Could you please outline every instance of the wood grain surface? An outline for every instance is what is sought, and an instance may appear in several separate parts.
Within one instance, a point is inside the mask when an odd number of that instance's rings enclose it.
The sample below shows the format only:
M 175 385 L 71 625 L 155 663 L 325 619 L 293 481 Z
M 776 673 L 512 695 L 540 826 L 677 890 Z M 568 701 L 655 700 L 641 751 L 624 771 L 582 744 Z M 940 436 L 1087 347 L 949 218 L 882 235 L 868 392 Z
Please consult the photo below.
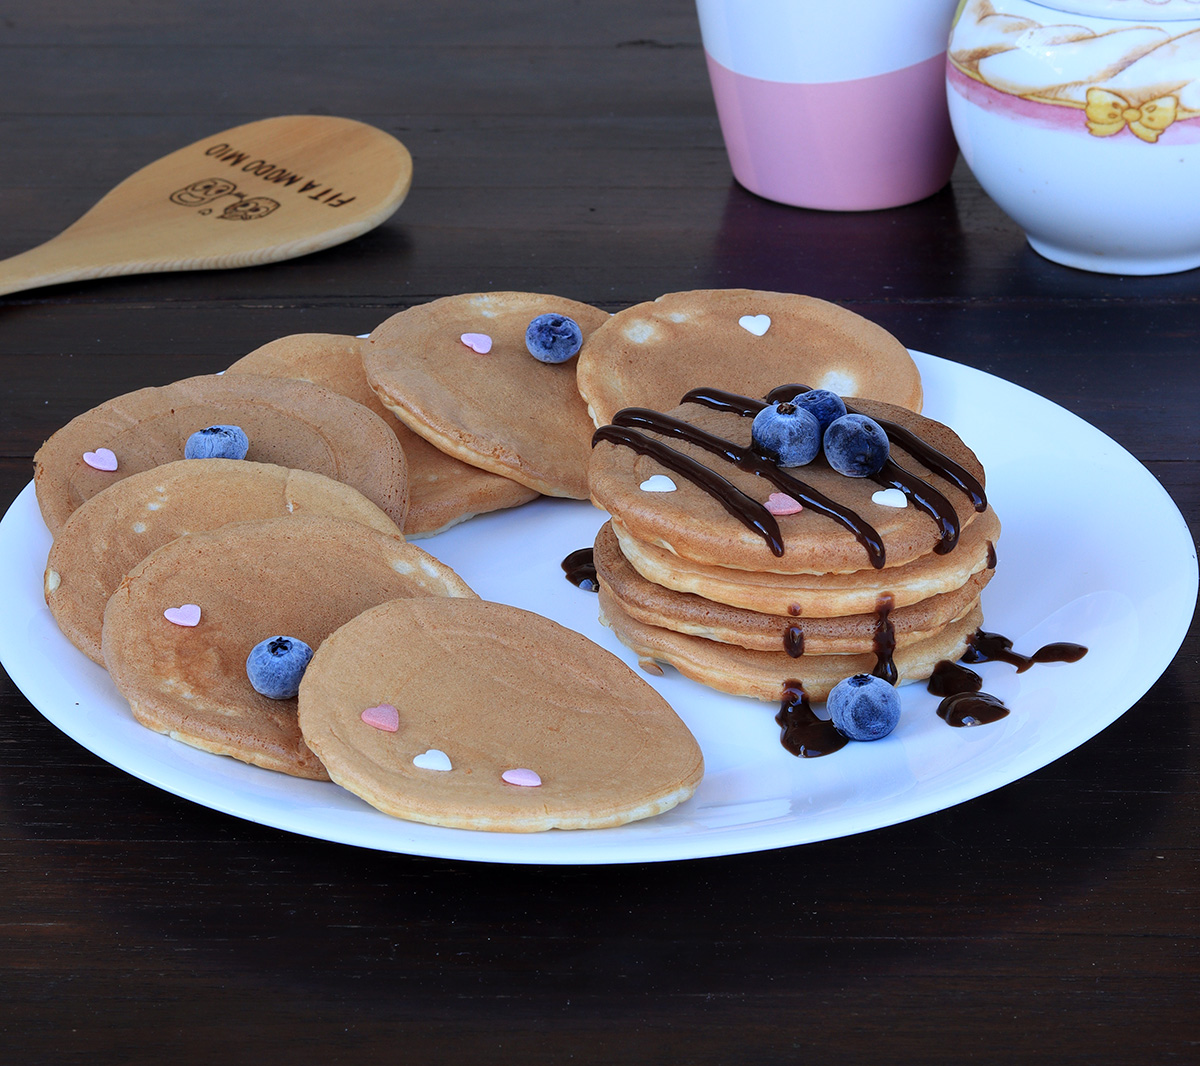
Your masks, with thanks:
M 936 815 L 848 839 L 741 857 L 627 867 L 555 868 L 490 866 L 368 852 L 285 834 L 192 805 L 113 769 L 55 730 L 0 676 L 0 1060 L 16 1063 L 406 1062 L 647 1063 L 1169 1063 L 1197 1061 L 1200 967 L 1197 846 L 1200 841 L 1200 646 L 1194 626 L 1174 664 L 1132 710 L 1083 747 L 1013 785 Z M 731 180 L 690 0 L 510 0 L 379 0 L 105 4 L 52 0 L 0 10 L 0 258 L 49 240 L 134 169 L 211 132 L 275 114 L 336 114 L 369 123 L 400 139 L 413 154 L 414 185 L 399 214 L 352 242 L 270 266 L 77 282 L 0 297 L 0 500 L 6 507 L 31 477 L 33 450 L 66 420 L 115 394 L 218 369 L 273 337 L 296 332 L 363 333 L 397 310 L 450 293 L 498 289 L 552 292 L 614 310 L 680 288 L 742 286 L 791 290 L 834 300 L 880 323 L 910 346 L 980 368 L 1043 394 L 1107 432 L 1145 463 L 1197 528 L 1200 510 L 1200 276 L 1109 278 L 1042 261 L 960 164 L 949 188 L 912 207 L 857 215 L 811 213 L 760 201 Z

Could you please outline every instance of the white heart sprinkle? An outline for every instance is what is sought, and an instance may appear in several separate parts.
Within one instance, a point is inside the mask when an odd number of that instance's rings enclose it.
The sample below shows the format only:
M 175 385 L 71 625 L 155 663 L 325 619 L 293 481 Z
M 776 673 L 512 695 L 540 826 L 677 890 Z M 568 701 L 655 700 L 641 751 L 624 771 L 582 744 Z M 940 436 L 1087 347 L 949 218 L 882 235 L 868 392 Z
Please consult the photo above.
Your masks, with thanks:
M 640 484 L 641 490 L 648 492 L 671 492 L 676 491 L 677 486 L 667 475 L 655 474 Z
M 771 320 L 769 316 L 765 314 L 760 314 L 756 315 L 745 315 L 740 317 L 738 321 L 740 326 L 755 336 L 763 336 L 767 331 L 771 324 Z
M 452 767 L 451 761 L 444 751 L 432 748 L 415 756 L 412 761 L 414 766 L 418 768 L 437 771 L 450 771 Z
M 872 496 L 873 502 L 880 505 L 895 508 L 903 508 L 907 506 L 907 497 L 900 489 L 894 488 L 887 488 L 875 492 Z

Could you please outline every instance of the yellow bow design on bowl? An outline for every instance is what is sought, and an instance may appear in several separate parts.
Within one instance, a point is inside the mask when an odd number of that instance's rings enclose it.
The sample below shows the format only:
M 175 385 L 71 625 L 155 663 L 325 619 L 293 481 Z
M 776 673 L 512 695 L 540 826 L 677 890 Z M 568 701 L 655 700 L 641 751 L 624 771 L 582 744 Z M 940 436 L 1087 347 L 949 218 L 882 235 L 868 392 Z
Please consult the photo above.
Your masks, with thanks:
M 1086 95 L 1085 115 L 1089 132 L 1095 136 L 1102 137 L 1111 136 L 1119 132 L 1127 125 L 1137 137 L 1146 142 L 1155 143 L 1162 132 L 1176 120 L 1177 102 L 1175 96 L 1167 95 L 1148 101 L 1140 106 L 1133 106 L 1129 100 L 1117 93 L 1098 88 L 1089 88 Z

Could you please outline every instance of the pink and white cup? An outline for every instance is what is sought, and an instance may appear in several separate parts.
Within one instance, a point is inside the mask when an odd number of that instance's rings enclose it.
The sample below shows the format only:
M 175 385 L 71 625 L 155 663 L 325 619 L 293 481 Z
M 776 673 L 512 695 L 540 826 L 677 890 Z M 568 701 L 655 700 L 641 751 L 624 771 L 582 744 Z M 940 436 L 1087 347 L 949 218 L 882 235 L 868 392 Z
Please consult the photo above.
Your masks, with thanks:
M 956 0 L 696 0 L 701 32 L 719 120 L 734 176 L 747 189 L 770 200 L 801 207 L 840 211 L 870 210 L 904 205 L 929 196 L 948 182 L 957 154 L 945 96 L 945 56 Z

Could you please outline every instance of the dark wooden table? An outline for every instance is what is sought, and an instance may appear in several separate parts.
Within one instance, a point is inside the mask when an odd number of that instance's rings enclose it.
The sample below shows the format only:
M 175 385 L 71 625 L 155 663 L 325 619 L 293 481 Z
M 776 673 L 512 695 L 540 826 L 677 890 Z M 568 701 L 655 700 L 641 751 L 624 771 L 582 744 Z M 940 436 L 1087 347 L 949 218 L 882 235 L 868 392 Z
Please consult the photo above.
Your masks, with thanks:
M 379 853 L 288 835 L 187 803 L 108 766 L 48 724 L 4 676 L 0 699 L 0 1060 L 8 1062 L 536 1062 L 757 1063 L 802 1061 L 1159 1063 L 1197 1061 L 1200 643 L 1193 628 L 1173 665 L 1132 710 L 1086 745 L 1019 782 L 939 814 L 847 839 L 733 858 L 616 867 L 548 868 L 474 864 Z M 554 292 L 614 310 L 677 289 L 739 285 L 802 292 L 836 301 L 884 325 L 908 345 L 980 368 L 1043 394 L 1106 431 L 1148 465 L 1195 528 L 1200 519 L 1200 273 L 1129 279 L 1071 271 L 1038 258 L 960 164 L 950 187 L 913 207 L 860 215 L 808 213 L 760 201 L 732 182 L 708 86 L 694 10 L 688 0 L 511 0 L 377 0 L 103 4 L 53 0 L 0 9 L 0 258 L 50 238 L 135 167 L 218 130 L 268 115 L 315 112 L 360 118 L 400 137 L 416 159 L 413 192 L 394 219 L 354 242 L 296 261 L 237 271 L 147 276 L 74 284 L 0 298 L 0 501 L 6 506 L 30 479 L 33 450 L 69 418 L 118 393 L 217 369 L 272 337 L 300 331 L 365 332 L 391 313 L 444 294 L 497 288 Z

